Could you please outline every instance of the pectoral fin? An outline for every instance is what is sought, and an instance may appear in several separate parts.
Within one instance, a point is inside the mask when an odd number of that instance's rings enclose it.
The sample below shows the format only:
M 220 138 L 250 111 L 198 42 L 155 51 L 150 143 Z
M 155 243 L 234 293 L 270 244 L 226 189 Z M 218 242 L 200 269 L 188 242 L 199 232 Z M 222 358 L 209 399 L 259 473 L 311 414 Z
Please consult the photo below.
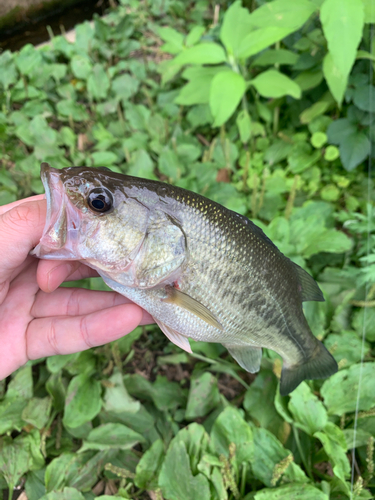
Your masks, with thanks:
M 261 360 L 262 354 L 262 348 L 258 347 L 246 346 L 234 346 L 223 344 L 227 349 L 232 356 L 238 363 L 242 368 L 251 373 L 255 373 L 259 371 L 260 367 Z
M 162 300 L 165 302 L 172 303 L 178 306 L 187 310 L 201 319 L 210 325 L 221 330 L 223 330 L 222 326 L 211 312 L 203 305 L 188 295 L 171 286 L 165 287 L 168 297 Z
M 154 318 L 156 322 L 160 328 L 170 341 L 181 348 L 182 349 L 189 353 L 193 353 L 192 352 L 189 342 L 187 338 L 166 325 L 160 321 Z

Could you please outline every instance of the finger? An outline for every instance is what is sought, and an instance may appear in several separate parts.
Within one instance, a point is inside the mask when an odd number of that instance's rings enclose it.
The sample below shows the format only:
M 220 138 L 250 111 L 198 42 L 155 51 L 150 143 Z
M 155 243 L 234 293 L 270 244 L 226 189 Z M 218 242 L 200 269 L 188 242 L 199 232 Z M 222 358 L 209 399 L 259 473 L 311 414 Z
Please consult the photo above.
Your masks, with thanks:
M 37 201 L 45 199 L 45 194 L 40 194 L 42 195 L 36 195 L 23 199 L 4 205 L 0 205 L 0 215 L 20 205 L 28 202 Z
M 89 268 L 80 262 L 76 261 L 45 260 L 40 260 L 39 264 L 38 264 L 37 279 L 39 286 L 42 290 L 49 293 L 55 290 L 63 281 L 73 281 L 90 277 L 96 277 L 98 276 L 97 272 Z
M 26 333 L 27 347 L 27 355 L 30 360 L 58 354 L 68 354 L 81 351 L 113 341 L 129 333 L 140 324 L 143 315 L 142 310 L 139 306 L 132 304 L 124 304 L 86 315 L 71 317 L 54 317 L 31 320 Z
M 36 299 L 31 310 L 31 315 L 35 318 L 44 318 L 54 316 L 75 316 L 86 315 L 104 309 L 124 304 L 134 304 L 131 300 L 115 292 L 89 290 L 78 288 L 60 288 L 52 293 L 46 293 L 40 290 L 37 294 Z M 149 324 L 154 323 L 153 317 L 143 310 L 143 316 L 140 324 Z

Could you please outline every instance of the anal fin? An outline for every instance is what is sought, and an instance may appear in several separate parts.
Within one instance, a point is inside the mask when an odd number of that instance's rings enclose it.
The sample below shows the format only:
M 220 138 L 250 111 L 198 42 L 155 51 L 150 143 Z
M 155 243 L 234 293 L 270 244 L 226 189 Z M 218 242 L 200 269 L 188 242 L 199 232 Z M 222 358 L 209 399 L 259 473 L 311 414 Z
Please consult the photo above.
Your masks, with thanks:
M 236 346 L 223 344 L 227 349 L 232 356 L 238 363 L 242 368 L 251 373 L 255 373 L 259 371 L 261 362 L 262 354 L 262 347 L 244 346 Z
M 192 351 L 187 337 L 184 336 L 179 333 L 166 325 L 162 322 L 154 318 L 156 323 L 157 323 L 160 328 L 170 341 L 182 349 L 189 353 L 192 353 Z

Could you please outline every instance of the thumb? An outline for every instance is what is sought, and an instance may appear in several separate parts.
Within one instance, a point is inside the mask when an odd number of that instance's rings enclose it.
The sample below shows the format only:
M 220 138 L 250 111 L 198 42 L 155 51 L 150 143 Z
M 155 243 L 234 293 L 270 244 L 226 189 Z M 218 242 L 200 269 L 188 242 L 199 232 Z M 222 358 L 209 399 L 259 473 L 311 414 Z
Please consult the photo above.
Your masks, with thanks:
M 21 203 L 6 211 L 0 215 L 0 233 L 2 236 L 2 244 L 0 258 L 0 284 L 8 280 L 15 269 L 22 264 L 27 257 L 31 249 L 35 247 L 39 241 L 42 235 L 46 218 L 46 200 L 38 200 L 36 201 L 28 201 Z

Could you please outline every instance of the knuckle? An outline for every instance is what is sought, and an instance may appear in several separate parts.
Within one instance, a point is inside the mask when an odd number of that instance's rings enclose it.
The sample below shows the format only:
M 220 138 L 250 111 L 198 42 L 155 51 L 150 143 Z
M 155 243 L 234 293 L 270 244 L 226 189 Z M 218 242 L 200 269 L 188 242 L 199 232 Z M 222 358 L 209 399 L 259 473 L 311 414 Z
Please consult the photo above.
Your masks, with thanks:
M 91 348 L 95 345 L 91 343 L 87 324 L 87 318 L 88 317 L 84 316 L 80 319 L 79 329 L 80 331 L 80 335 L 84 343 L 87 347 L 87 348 Z
M 80 311 L 80 289 L 76 288 L 71 291 L 71 292 L 66 308 L 66 315 L 71 316 L 79 315 Z
M 56 326 L 56 319 L 51 319 L 51 321 L 49 329 L 47 335 L 47 340 L 52 349 L 55 354 L 60 354 L 60 352 L 58 346 L 57 337 Z

